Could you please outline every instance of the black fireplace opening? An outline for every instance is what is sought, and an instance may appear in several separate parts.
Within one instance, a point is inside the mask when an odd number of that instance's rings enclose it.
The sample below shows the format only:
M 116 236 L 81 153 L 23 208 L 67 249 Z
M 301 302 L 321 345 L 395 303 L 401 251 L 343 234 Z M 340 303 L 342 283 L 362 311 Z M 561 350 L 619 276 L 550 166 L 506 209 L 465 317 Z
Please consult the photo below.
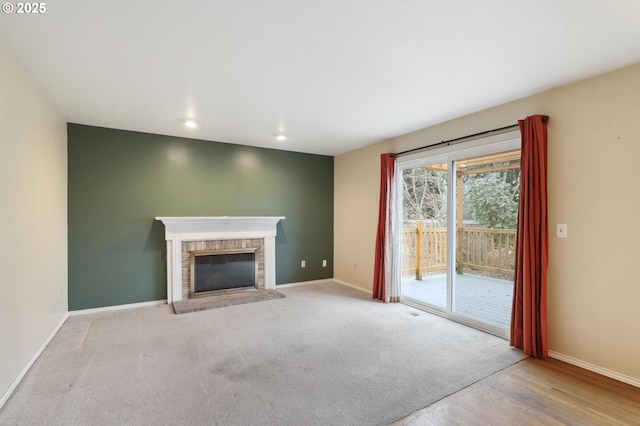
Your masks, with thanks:
M 222 290 L 233 289 L 248 287 L 255 287 L 256 279 L 255 252 L 248 253 L 245 252 L 241 253 L 228 253 L 195 255 L 193 259 L 193 294 Z

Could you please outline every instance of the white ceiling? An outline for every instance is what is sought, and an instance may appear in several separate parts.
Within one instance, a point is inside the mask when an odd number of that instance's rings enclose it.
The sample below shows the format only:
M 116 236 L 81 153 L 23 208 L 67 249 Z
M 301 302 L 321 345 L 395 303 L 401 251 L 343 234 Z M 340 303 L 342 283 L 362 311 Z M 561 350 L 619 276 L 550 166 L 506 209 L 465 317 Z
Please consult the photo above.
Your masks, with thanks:
M 337 155 L 369 144 L 640 61 L 640 0 L 272 0 L 150 1 L 61 0 L 47 2 L 44 15 L 0 14 L 0 37 L 36 84 L 50 97 L 69 122 L 321 154 Z M 181 119 L 192 114 L 201 124 L 195 131 L 182 128 Z M 277 142 L 273 136 L 280 131 L 289 135 L 289 141 Z

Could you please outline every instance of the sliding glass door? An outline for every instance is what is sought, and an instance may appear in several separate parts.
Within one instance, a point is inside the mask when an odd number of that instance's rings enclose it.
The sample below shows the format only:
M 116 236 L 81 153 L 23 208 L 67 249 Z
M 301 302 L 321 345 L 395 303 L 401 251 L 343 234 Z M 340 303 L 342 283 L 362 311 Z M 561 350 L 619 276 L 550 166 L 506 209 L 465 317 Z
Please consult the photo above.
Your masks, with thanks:
M 513 277 L 519 185 L 519 139 L 497 144 L 431 155 L 398 162 L 398 187 L 403 195 L 397 204 L 402 223 L 396 223 L 396 230 L 402 234 L 402 243 L 396 254 L 402 261 L 401 297 L 402 301 L 496 334 L 506 336 L 509 330 L 513 287 Z

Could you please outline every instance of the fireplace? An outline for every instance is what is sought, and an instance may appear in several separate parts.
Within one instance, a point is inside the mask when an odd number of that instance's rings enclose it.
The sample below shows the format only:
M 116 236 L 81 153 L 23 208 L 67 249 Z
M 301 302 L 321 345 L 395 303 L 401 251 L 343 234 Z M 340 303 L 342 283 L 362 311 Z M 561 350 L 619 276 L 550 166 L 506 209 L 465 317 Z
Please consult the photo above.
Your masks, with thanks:
M 226 290 L 257 288 L 258 264 L 255 260 L 255 249 L 242 249 L 238 250 L 230 249 L 231 250 L 193 251 L 190 255 L 190 288 L 189 297 L 191 298 L 209 295 Z
M 168 303 L 196 297 L 202 294 L 210 294 L 221 289 L 206 287 L 211 284 L 204 284 L 205 291 L 195 291 L 196 278 L 192 274 L 192 259 L 208 256 L 243 254 L 253 254 L 254 283 L 241 287 L 261 289 L 275 289 L 275 240 L 277 233 L 277 223 L 285 217 L 155 217 L 165 224 L 165 237 L 167 244 L 167 295 Z M 231 265 L 234 272 L 238 265 Z M 214 270 L 218 273 L 217 269 L 212 266 L 210 272 Z
M 252 286 L 256 289 L 265 289 L 264 239 L 234 239 L 232 240 L 219 240 L 185 241 L 181 243 L 181 289 L 182 299 L 194 298 L 200 295 L 206 295 L 213 291 Z M 234 255 L 253 254 L 254 282 L 241 285 L 231 276 L 225 277 L 217 281 L 234 281 L 228 287 L 224 288 L 224 284 L 212 284 L 215 288 L 202 292 L 196 291 L 195 272 L 194 267 L 196 259 L 200 257 L 222 256 Z M 240 265 L 231 265 L 231 267 L 209 268 L 212 273 L 214 269 L 216 274 L 223 272 L 233 275 Z M 220 266 L 221 257 L 216 266 Z

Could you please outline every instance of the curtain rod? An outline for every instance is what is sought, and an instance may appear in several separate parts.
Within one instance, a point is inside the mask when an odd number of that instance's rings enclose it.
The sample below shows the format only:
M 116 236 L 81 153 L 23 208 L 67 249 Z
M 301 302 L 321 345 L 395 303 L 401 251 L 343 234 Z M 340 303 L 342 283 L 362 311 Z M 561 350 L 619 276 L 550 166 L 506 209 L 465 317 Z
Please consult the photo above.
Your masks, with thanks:
M 473 134 L 468 135 L 444 141 L 439 142 L 434 144 L 428 145 L 404 151 L 391 155 L 392 157 L 396 157 L 401 156 L 420 151 L 428 150 L 433 149 L 444 146 L 450 146 L 450 145 L 462 142 L 467 139 L 491 134 L 501 132 L 512 129 L 518 128 L 519 126 L 517 123 L 512 125 L 506 126 Z M 543 122 L 548 122 L 549 116 L 543 114 L 542 119 Z

